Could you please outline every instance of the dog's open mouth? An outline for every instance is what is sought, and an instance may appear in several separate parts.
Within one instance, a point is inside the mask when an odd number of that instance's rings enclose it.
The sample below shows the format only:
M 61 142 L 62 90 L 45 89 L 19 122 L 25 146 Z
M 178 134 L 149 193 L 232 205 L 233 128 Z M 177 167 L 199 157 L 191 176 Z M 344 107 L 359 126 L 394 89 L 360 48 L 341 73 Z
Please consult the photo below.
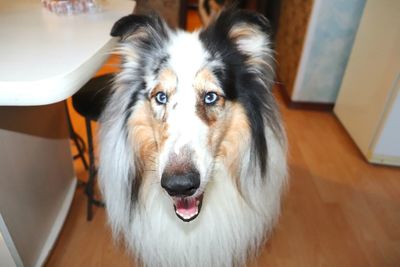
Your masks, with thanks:
M 174 207 L 176 215 L 182 220 L 186 222 L 192 221 L 194 219 L 199 215 L 201 209 L 203 197 L 203 192 L 202 194 L 196 197 L 173 197 L 174 203 Z

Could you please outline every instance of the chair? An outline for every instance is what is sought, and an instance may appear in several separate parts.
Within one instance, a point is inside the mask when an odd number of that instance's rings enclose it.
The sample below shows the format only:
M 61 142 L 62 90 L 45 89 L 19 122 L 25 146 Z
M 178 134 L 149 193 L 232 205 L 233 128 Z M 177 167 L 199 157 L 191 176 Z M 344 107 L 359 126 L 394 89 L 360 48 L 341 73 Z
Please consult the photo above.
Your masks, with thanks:
M 73 155 L 73 159 L 75 160 L 80 159 L 86 171 L 89 167 L 84 154 L 86 150 L 86 146 L 85 143 L 81 137 L 75 130 L 73 126 L 69 112 L 67 101 L 65 99 L 64 103 L 68 127 L 70 139 L 74 142 L 75 147 L 77 148 L 77 154 Z
M 87 196 L 87 220 L 91 221 L 93 217 L 93 205 L 104 207 L 104 205 L 101 201 L 96 199 L 94 194 L 95 182 L 97 174 L 97 169 L 95 165 L 95 160 L 91 122 L 98 120 L 104 108 L 111 89 L 111 82 L 113 78 L 114 74 L 106 74 L 104 75 L 95 77 L 88 81 L 77 93 L 72 96 L 72 103 L 74 108 L 85 120 L 87 138 L 89 161 L 89 175 L 88 180 L 85 186 L 85 192 Z

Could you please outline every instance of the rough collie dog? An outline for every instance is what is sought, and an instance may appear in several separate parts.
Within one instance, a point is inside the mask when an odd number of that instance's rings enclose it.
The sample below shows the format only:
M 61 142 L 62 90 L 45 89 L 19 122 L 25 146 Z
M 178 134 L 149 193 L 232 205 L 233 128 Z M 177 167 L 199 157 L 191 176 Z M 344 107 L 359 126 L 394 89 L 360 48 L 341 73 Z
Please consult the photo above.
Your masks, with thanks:
M 100 141 L 101 147 L 99 177 L 100 186 L 106 203 L 109 221 L 115 236 L 122 237 L 141 265 L 153 267 L 206 267 L 243 266 L 247 258 L 254 255 L 266 239 L 277 220 L 280 210 L 280 199 L 286 176 L 286 159 L 285 136 L 271 88 L 273 81 L 273 55 L 268 34 L 268 23 L 265 18 L 254 13 L 230 9 L 222 12 L 218 18 L 204 30 L 192 33 L 171 29 L 157 16 L 143 16 L 131 15 L 121 18 L 113 27 L 111 34 L 122 38 L 117 50 L 122 57 L 121 72 L 116 76 L 112 94 L 101 119 Z

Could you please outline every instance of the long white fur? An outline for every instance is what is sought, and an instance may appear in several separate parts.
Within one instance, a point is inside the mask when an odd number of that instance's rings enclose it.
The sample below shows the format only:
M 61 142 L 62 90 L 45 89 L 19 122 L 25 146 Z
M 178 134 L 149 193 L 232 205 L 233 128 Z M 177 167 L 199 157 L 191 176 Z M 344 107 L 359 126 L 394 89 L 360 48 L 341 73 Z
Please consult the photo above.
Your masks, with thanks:
M 243 170 L 242 180 L 246 189 L 246 202 L 241 196 L 224 166 L 220 162 L 216 162 L 212 180 L 208 183 L 203 202 L 203 207 L 199 216 L 192 222 L 186 223 L 177 218 L 172 208 L 172 201 L 162 190 L 160 186 L 151 186 L 146 198 L 135 213 L 129 229 L 125 234 L 130 237 L 127 241 L 131 249 L 145 260 L 145 266 L 181 267 L 188 266 L 199 267 L 222 266 L 220 267 L 240 266 L 244 265 L 248 256 L 253 256 L 275 224 L 279 214 L 280 206 L 280 196 L 284 180 L 280 179 L 286 175 L 285 170 L 284 151 L 275 139 L 269 149 L 278 160 L 271 159 L 269 163 L 273 166 L 268 172 L 265 183 L 260 177 L 254 179 L 253 169 Z M 249 150 L 244 156 L 244 160 L 250 160 Z
M 284 136 L 277 137 L 270 125 L 264 125 L 268 147 L 268 157 L 266 177 L 262 177 L 257 164 L 252 163 L 250 133 L 245 139 L 236 141 L 241 143 L 240 158 L 242 159 L 239 178 L 240 190 L 221 159 L 214 159 L 211 169 L 202 171 L 202 187 L 205 191 L 202 209 L 198 217 L 189 223 L 181 221 L 174 212 L 172 200 L 160 186 L 161 173 L 168 157 L 166 152 L 160 151 L 159 167 L 157 171 L 145 172 L 140 189 L 140 194 L 136 205 L 131 205 L 131 198 L 129 188 L 129 172 L 135 172 L 134 155 L 136 150 L 124 131 L 124 112 L 129 100 L 130 88 L 121 82 L 132 74 L 123 67 L 122 72 L 116 77 L 115 93 L 102 118 L 100 137 L 101 142 L 99 180 L 107 209 L 109 221 L 115 236 L 123 236 L 127 245 L 146 267 L 225 267 L 245 265 L 246 259 L 257 251 L 276 223 L 280 210 L 280 197 L 286 181 L 286 150 Z M 191 80 L 203 65 L 206 54 L 199 41 L 198 34 L 179 33 L 173 36 L 169 52 L 172 58 L 172 68 L 176 73 L 183 87 L 191 87 Z M 197 144 L 193 144 L 196 131 L 205 131 L 198 118 L 179 118 L 196 120 L 189 131 L 170 132 L 178 137 L 165 146 L 167 150 L 175 145 L 179 147 L 190 143 L 197 153 L 208 159 L 202 163 L 206 166 L 211 154 L 201 150 L 204 140 Z M 240 48 L 249 50 L 258 49 L 247 53 L 259 53 L 260 39 L 242 40 L 239 44 Z M 185 45 L 191 44 L 196 53 L 194 64 L 189 66 L 190 62 L 182 52 Z M 177 88 L 181 93 L 177 101 L 181 102 L 193 97 L 189 88 Z M 133 60 L 124 64 L 135 64 L 134 47 L 122 46 L 125 56 L 131 56 Z M 139 100 L 133 108 L 131 116 L 136 116 L 135 112 L 146 100 Z M 262 62 L 270 50 L 256 54 Z M 184 116 L 194 116 L 194 111 L 188 108 Z M 179 146 L 179 137 L 186 141 Z M 150 86 L 154 77 L 148 76 Z

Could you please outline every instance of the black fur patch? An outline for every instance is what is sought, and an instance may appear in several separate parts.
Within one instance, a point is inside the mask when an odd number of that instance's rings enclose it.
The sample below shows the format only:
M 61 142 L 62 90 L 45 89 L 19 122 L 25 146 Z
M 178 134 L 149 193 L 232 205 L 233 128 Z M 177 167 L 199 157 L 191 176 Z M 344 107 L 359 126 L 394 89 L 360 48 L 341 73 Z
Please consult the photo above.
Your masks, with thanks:
M 131 35 L 140 28 L 143 27 L 150 29 L 150 28 L 154 29 L 156 33 L 165 38 L 169 37 L 168 36 L 167 31 L 164 23 L 160 17 L 156 14 L 146 15 L 136 15 L 133 14 L 120 18 L 113 26 L 110 35 L 114 37 L 120 37 L 124 38 Z
M 130 191 L 131 201 L 133 203 L 134 203 L 138 200 L 139 192 L 142 181 L 142 167 L 137 164 L 135 173 L 131 173 L 133 172 L 131 170 L 129 174 L 129 181 L 131 181 Z
M 130 97 L 130 100 L 126 108 L 124 123 L 124 125 L 126 125 L 130 116 L 131 116 L 132 111 L 132 107 L 135 105 L 138 100 L 140 95 L 145 88 L 146 84 L 145 81 L 142 81 L 142 83 L 140 86 L 141 88 L 134 91 L 133 92 Z
M 269 25 L 267 20 L 262 16 L 251 12 L 228 9 L 221 14 L 214 23 L 200 33 L 200 39 L 213 58 L 223 61 L 223 68 L 217 68 L 213 70 L 214 73 L 219 80 L 221 84 L 227 99 L 231 101 L 237 101 L 245 108 L 250 125 L 253 143 L 252 146 L 261 169 L 262 174 L 266 173 L 268 152 L 264 126 L 268 122 L 273 129 L 279 128 L 278 119 L 274 111 L 276 105 L 273 97 L 271 93 L 271 88 L 265 88 L 263 83 L 260 82 L 256 74 L 250 71 L 250 67 L 245 64 L 249 56 L 240 51 L 236 43 L 229 38 L 229 32 L 233 27 L 244 23 L 256 27 L 266 34 L 269 32 Z M 264 74 L 272 79 L 274 75 L 266 70 Z

